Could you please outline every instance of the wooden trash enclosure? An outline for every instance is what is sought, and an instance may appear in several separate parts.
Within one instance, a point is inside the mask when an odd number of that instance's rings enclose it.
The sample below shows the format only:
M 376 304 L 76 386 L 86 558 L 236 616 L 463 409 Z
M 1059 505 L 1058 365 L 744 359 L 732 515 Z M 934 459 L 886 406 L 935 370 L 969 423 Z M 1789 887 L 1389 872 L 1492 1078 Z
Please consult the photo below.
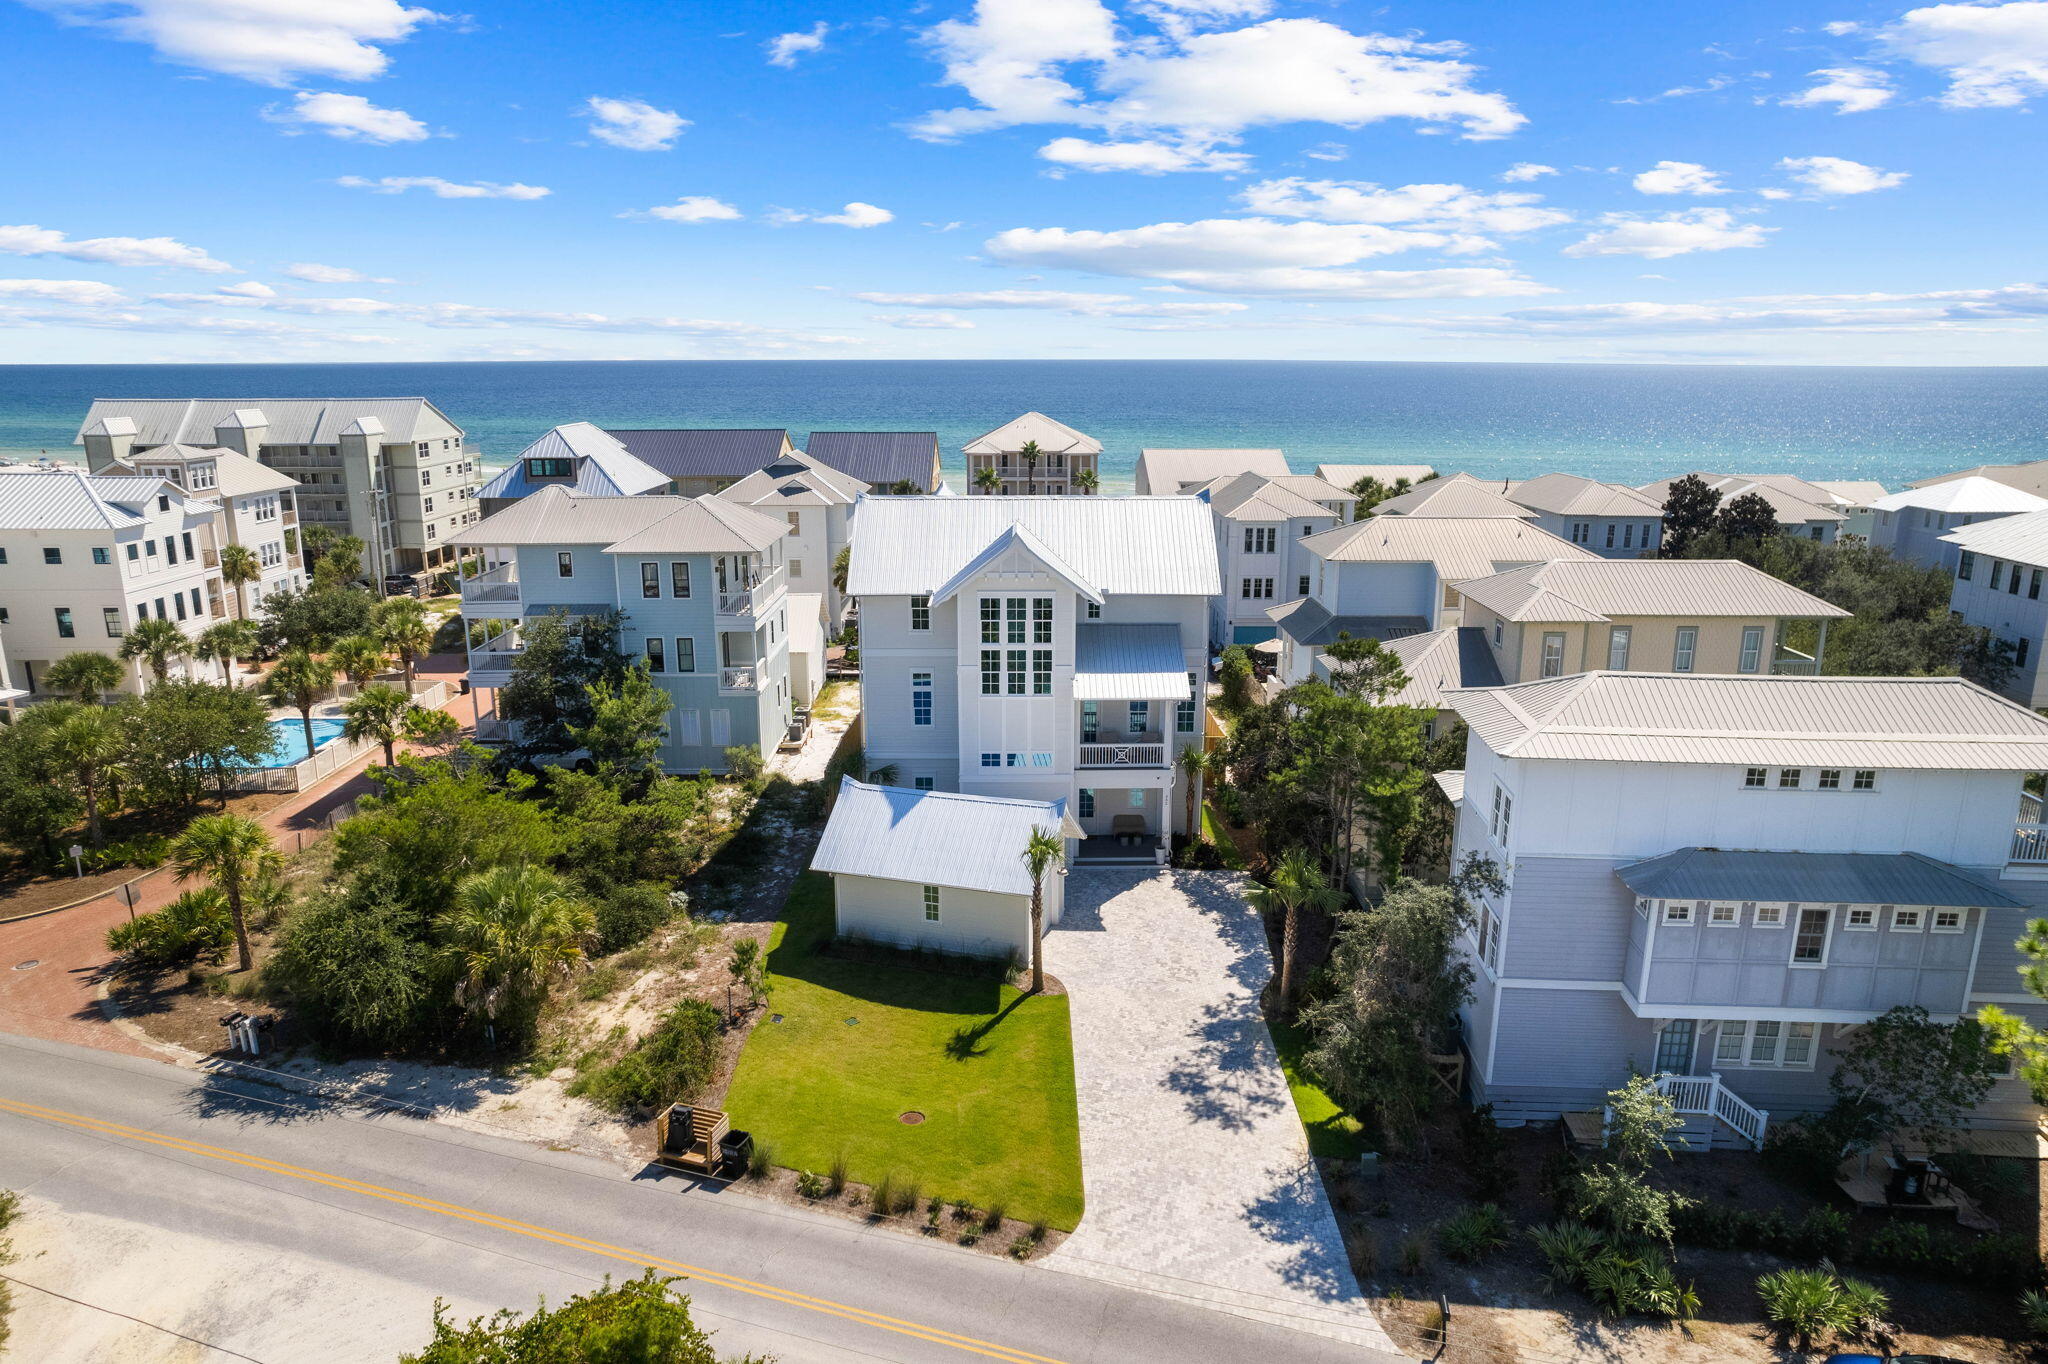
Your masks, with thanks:
M 695 1174 L 716 1174 L 721 1162 L 720 1143 L 730 1129 L 729 1117 L 720 1110 L 675 1103 L 657 1117 L 657 1163 Z

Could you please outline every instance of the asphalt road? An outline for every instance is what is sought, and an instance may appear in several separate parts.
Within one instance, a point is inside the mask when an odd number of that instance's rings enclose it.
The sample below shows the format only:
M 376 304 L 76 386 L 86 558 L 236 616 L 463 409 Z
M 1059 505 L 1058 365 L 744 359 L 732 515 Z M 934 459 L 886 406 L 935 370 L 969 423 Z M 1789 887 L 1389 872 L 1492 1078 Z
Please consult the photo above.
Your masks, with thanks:
M 436 1296 L 462 1316 L 566 1296 L 648 1265 L 684 1276 L 699 1324 L 715 1332 L 720 1353 L 768 1352 L 784 1364 L 998 1360 L 1019 1364 L 1185 1364 L 1191 1358 L 1389 1364 L 1397 1357 L 1206 1309 L 1194 1285 L 1187 1301 L 976 1254 L 829 1216 L 406 1117 L 326 1104 L 263 1086 L 36 1039 L 0 1036 L 0 1185 L 29 1195 L 32 1213 L 16 1242 L 29 1253 L 3 1271 L 19 1281 L 15 1347 L 23 1359 L 252 1359 L 262 1364 L 377 1363 L 424 1343 Z

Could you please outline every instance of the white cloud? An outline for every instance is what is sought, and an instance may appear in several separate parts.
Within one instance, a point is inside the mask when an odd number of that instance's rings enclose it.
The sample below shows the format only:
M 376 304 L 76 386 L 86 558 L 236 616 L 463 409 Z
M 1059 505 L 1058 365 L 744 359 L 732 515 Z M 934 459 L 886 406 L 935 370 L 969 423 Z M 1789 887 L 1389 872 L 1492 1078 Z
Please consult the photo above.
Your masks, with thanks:
M 624 213 L 618 216 L 630 218 L 649 218 L 672 222 L 689 223 L 741 219 L 744 215 L 735 206 L 711 196 L 694 195 L 681 197 L 676 203 L 656 206 L 642 211 Z
M 389 59 L 379 45 L 403 41 L 420 25 L 443 17 L 428 9 L 403 5 L 394 0 L 27 0 L 32 5 L 70 22 L 101 29 L 119 38 L 150 45 L 163 60 L 273 86 L 286 86 L 302 75 L 355 81 L 383 75 Z
M 1895 94 L 1889 75 L 1874 68 L 1855 66 L 1820 68 L 1811 73 L 1819 82 L 1805 90 L 1781 99 L 1780 104 L 1797 107 L 1814 107 L 1833 104 L 1838 114 L 1869 112 L 1889 102 Z
M 1330 162 L 1339 162 L 1347 159 L 1349 155 L 1349 148 L 1343 144 L 1333 141 L 1325 141 L 1303 151 L 1302 155 L 1311 159 Z
M 321 316 L 399 314 L 405 310 L 400 305 L 382 300 L 362 298 L 303 298 L 274 295 L 267 296 L 230 294 L 226 290 L 213 294 L 167 293 L 152 295 L 151 302 L 178 308 L 219 306 Z
M 1418 184 L 1389 188 L 1362 181 L 1309 180 L 1291 177 L 1257 182 L 1242 192 L 1239 199 L 1253 212 L 1265 215 L 1309 218 L 1340 223 L 1414 224 L 1433 231 L 1519 234 L 1571 221 L 1571 214 L 1540 206 L 1540 196 L 1531 193 L 1474 191 L 1461 184 Z
M 931 313 L 883 314 L 872 315 L 871 320 L 897 328 L 916 330 L 959 330 L 974 329 L 976 324 L 970 320 L 942 312 Z
M 251 280 L 223 286 L 217 291 L 222 295 L 251 298 L 272 298 L 277 296 L 277 291 L 271 287 L 258 281 Z
M 1668 160 L 1659 160 L 1652 169 L 1637 174 L 1631 183 L 1637 191 L 1649 195 L 1711 195 L 1729 193 L 1730 189 L 1720 183 L 1718 174 L 1697 163 Z
M 211 257 L 207 252 L 166 237 L 143 238 L 115 237 L 71 239 L 60 231 L 29 225 L 0 226 L 0 253 L 27 256 L 56 256 L 79 261 L 125 266 L 141 266 L 185 269 L 208 273 L 232 273 L 236 267 Z
M 351 268 L 306 262 L 285 265 L 281 273 L 290 278 L 313 283 L 330 284 L 365 282 L 392 283 L 390 279 L 375 279 Z
M 1206 291 L 1271 296 L 1314 296 L 1340 298 L 1477 296 L 1549 292 L 1546 288 L 1500 268 L 1410 271 L 1365 271 L 1341 269 L 1368 257 L 1451 244 L 1442 234 L 1396 229 L 1376 224 L 1284 223 L 1261 217 L 1161 223 L 1117 231 L 1015 228 L 999 233 L 984 244 L 990 257 L 1008 264 L 1073 269 L 1108 275 L 1163 280 Z
M 925 35 L 945 65 L 945 81 L 966 90 L 974 106 L 932 112 L 911 126 L 913 134 L 938 141 L 992 128 L 1047 123 L 1079 124 L 1122 134 L 1161 134 L 1202 145 L 1229 141 L 1250 127 L 1301 121 L 1356 127 L 1391 119 L 1410 119 L 1432 130 L 1455 128 L 1471 139 L 1505 136 L 1526 121 L 1503 96 L 1473 88 L 1479 69 L 1464 61 L 1462 44 L 1380 34 L 1358 34 L 1320 19 L 1286 18 L 1220 31 L 1199 31 L 1187 22 L 1162 23 L 1163 35 L 1120 35 L 1113 14 L 1098 0 L 978 0 L 971 20 L 945 20 Z M 1213 3 L 1177 6 L 1181 17 L 1236 18 L 1263 12 L 1262 5 Z M 1092 68 L 1092 90 L 1076 85 L 1083 65 Z
M 1518 162 L 1502 173 L 1496 178 L 1507 183 L 1521 183 L 1533 181 L 1546 176 L 1554 176 L 1560 174 L 1556 168 L 1545 164 L 1529 162 Z
M 782 33 L 764 44 L 769 64 L 792 69 L 800 55 L 821 51 L 832 25 L 822 20 L 815 23 L 810 30 Z
M 41 299 L 82 306 L 104 306 L 126 302 L 125 297 L 118 288 L 101 282 L 75 280 L 30 279 L 0 279 L 0 297 Z
M 413 189 L 425 189 L 435 197 L 447 199 L 484 199 L 538 200 L 553 194 L 550 188 L 517 183 L 505 184 L 490 182 L 459 183 L 432 176 L 382 177 L 374 179 L 351 175 L 338 178 L 335 183 L 345 187 L 364 189 L 381 194 L 400 194 Z
M 635 151 L 663 151 L 671 148 L 675 140 L 691 122 L 672 111 L 664 110 L 642 101 L 593 96 L 588 99 L 583 112 L 591 118 L 590 133 L 600 141 L 612 146 Z
M 1699 85 L 1670 87 L 1652 96 L 1633 96 L 1617 98 L 1614 103 L 1626 105 L 1637 105 L 1655 103 L 1670 99 L 1688 97 L 1694 95 L 1715 93 L 1735 83 L 1737 78 L 1729 75 L 1715 75 Z
M 427 125 L 401 110 L 377 106 L 362 96 L 332 92 L 301 92 L 291 106 L 270 106 L 264 110 L 264 117 L 275 123 L 311 127 L 337 138 L 383 145 L 424 140 L 431 136 Z
M 1623 255 L 1662 259 L 1687 253 L 1763 246 L 1769 229 L 1753 223 L 1740 222 L 1728 210 L 1700 208 L 1652 219 L 1625 213 L 1609 213 L 1601 218 L 1604 228 L 1565 248 L 1562 254 L 1575 257 Z
M 1829 196 L 1855 195 L 1896 186 L 1908 178 L 1908 173 L 1887 171 L 1848 159 L 1824 156 L 1781 159 L 1778 166 L 1818 195 Z
M 1059 137 L 1039 149 L 1038 156 L 1061 167 L 1094 172 L 1127 171 L 1151 175 L 1181 171 L 1234 172 L 1247 169 L 1251 160 L 1248 155 L 1190 143 L 1177 144 L 1156 140 L 1092 142 L 1076 137 Z
M 1611 335 L 1861 330 L 1867 332 L 1990 331 L 2001 323 L 2036 321 L 2048 316 L 2048 285 L 2031 284 L 1984 290 L 1939 291 L 1919 294 L 1805 295 L 1695 303 L 1626 302 L 1602 304 L 1533 306 L 1486 317 L 1387 318 L 1383 321 L 1477 335 Z
M 828 214 L 778 208 L 770 214 L 771 221 L 780 224 L 812 222 L 836 225 L 852 228 L 870 228 L 893 221 L 895 216 L 891 211 L 860 201 L 846 203 L 841 212 Z
M 1222 301 L 1153 303 L 1122 294 L 1045 290 L 1008 289 L 941 293 L 899 293 L 869 292 L 853 294 L 857 300 L 878 304 L 933 309 L 1043 310 L 1097 318 L 1171 318 L 1214 317 L 1246 311 L 1248 304 Z
M 1875 31 L 1873 37 L 1887 52 L 1941 72 L 1950 82 L 1939 101 L 1952 109 L 2017 107 L 2048 90 L 2048 0 L 2013 0 L 2009 3 L 1943 3 L 1913 9 Z

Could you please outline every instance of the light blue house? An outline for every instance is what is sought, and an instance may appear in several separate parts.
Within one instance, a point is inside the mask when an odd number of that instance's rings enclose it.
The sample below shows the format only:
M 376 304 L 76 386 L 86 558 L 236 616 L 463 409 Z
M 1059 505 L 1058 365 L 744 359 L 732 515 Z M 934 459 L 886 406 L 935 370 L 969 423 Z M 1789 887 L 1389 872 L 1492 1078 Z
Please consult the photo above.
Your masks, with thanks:
M 670 477 L 633 456 L 617 438 L 586 421 L 558 425 L 540 436 L 478 490 L 482 513 L 488 517 L 545 487 L 558 486 L 585 496 L 634 496 L 662 491 L 668 487 Z
M 741 745 L 772 753 L 790 719 L 788 592 L 783 544 L 789 528 L 782 520 L 714 497 L 583 496 L 550 485 L 465 530 L 455 543 L 479 551 L 492 568 L 463 582 L 462 609 L 465 620 L 497 622 L 486 641 L 469 649 L 469 680 L 474 689 L 493 692 L 510 681 L 528 621 L 558 612 L 578 617 L 616 610 L 623 614 L 622 647 L 646 660 L 652 675 L 673 698 L 662 761 L 669 771 L 727 770 L 726 748 Z M 479 703 L 479 730 L 492 731 Z

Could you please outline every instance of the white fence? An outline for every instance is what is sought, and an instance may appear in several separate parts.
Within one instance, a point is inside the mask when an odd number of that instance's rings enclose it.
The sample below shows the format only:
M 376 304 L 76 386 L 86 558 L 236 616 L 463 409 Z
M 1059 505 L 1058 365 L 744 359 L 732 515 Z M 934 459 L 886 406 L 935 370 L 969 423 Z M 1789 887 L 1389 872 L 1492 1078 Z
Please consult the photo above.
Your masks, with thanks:
M 352 741 L 339 736 L 294 765 L 245 770 L 237 777 L 231 788 L 238 791 L 296 792 L 305 791 L 361 758 L 365 753 L 380 746 L 373 740 Z M 448 683 L 439 681 L 423 685 L 415 681 L 414 703 L 426 709 L 440 709 L 448 700 Z

